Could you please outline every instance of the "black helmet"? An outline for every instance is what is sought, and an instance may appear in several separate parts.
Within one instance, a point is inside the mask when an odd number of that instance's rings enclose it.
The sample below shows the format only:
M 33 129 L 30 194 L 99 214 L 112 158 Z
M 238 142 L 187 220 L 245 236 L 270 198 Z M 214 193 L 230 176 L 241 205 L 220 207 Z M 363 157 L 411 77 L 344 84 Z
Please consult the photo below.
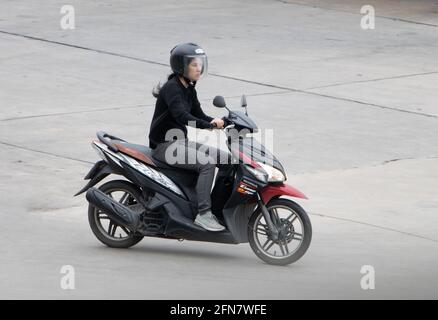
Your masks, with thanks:
M 170 52 L 170 64 L 172 71 L 176 74 L 181 75 L 187 78 L 187 66 L 191 63 L 193 59 L 197 59 L 202 66 L 201 75 L 207 75 L 208 63 L 207 56 L 203 48 L 193 43 L 185 43 L 175 46 Z

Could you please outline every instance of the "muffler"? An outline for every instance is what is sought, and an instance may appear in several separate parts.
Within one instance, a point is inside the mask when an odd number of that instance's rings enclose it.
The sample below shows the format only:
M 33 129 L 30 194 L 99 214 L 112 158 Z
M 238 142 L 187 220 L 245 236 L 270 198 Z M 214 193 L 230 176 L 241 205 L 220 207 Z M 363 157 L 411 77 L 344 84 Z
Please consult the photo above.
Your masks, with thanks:
M 86 198 L 88 202 L 101 210 L 106 214 L 113 220 L 118 224 L 127 228 L 131 231 L 136 232 L 139 226 L 140 218 L 139 214 L 109 197 L 109 196 L 99 190 L 95 188 L 90 188 L 86 194 Z

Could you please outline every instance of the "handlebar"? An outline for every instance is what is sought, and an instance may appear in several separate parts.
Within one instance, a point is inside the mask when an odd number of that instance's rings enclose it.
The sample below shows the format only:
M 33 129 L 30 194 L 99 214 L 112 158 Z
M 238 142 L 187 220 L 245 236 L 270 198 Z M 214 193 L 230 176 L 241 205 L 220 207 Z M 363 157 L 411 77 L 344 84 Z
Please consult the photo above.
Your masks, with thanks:
M 225 129 L 234 127 L 234 123 L 227 117 L 223 116 L 225 117 L 222 117 L 223 122 L 224 120 L 224 126 L 220 129 Z M 218 129 L 217 125 L 216 123 L 212 123 L 213 129 Z

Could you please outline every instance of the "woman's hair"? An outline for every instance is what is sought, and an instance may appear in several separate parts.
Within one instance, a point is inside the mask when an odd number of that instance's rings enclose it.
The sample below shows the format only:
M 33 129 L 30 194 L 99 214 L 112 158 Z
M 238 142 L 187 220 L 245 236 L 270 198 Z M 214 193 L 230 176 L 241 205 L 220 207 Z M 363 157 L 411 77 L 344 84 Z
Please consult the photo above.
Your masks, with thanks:
M 161 81 L 153 87 L 152 91 L 152 95 L 156 98 L 158 98 L 159 94 L 161 89 L 164 84 L 161 83 Z M 168 77 L 167 81 L 171 80 L 173 78 L 178 75 L 175 73 L 171 73 Z

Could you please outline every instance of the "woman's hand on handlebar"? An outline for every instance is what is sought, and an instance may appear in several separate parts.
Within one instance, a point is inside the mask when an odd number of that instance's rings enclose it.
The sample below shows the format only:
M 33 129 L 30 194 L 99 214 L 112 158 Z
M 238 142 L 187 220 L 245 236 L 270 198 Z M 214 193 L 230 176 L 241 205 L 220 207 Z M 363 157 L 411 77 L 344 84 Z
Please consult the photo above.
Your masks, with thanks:
M 224 127 L 224 120 L 218 118 L 214 118 L 210 123 L 212 124 L 214 128 L 219 129 L 225 128 Z

